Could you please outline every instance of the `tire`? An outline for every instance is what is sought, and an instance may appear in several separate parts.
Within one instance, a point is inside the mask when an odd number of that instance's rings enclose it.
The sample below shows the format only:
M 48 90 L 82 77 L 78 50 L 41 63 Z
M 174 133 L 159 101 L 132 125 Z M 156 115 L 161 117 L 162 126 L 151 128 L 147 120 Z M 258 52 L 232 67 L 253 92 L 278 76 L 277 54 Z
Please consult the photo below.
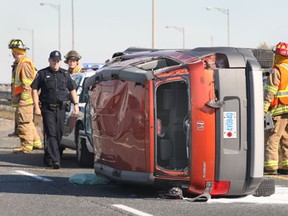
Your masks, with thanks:
M 60 157 L 62 158 L 63 157 L 63 153 L 65 149 L 64 147 L 60 147 L 59 149 Z
M 275 180 L 271 178 L 263 178 L 257 189 L 256 189 L 254 194 L 252 195 L 258 197 L 264 196 L 264 197 L 273 195 L 275 192 Z
M 78 163 L 80 167 L 93 167 L 94 161 L 94 153 L 89 152 L 86 145 L 86 139 L 80 137 L 79 134 L 79 130 L 77 134 L 78 134 L 76 144 L 76 154 Z

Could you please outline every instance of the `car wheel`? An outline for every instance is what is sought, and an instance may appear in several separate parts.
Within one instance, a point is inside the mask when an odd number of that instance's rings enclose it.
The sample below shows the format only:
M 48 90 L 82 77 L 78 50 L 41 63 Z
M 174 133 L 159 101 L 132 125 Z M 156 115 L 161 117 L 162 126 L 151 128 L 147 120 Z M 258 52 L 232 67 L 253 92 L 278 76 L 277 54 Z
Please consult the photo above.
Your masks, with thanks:
M 63 157 L 63 153 L 65 149 L 64 147 L 60 147 L 59 149 L 60 157 L 62 158 Z
M 254 194 L 253 195 L 257 197 L 264 196 L 270 196 L 275 193 L 275 180 L 271 178 L 263 178 L 257 189 L 256 189 Z
M 76 144 L 76 150 L 77 160 L 80 167 L 93 167 L 94 161 L 94 154 L 88 151 L 86 144 L 86 139 L 79 136 L 78 137 Z

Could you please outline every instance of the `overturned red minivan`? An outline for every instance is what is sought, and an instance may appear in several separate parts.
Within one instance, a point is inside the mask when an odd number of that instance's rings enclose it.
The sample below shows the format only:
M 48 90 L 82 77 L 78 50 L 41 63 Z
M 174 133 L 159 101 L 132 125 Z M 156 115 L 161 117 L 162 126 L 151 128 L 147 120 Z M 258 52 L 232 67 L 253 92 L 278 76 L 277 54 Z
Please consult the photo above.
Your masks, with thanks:
M 263 113 L 263 100 L 262 73 L 261 68 L 251 49 L 224 47 L 206 47 L 189 50 L 149 50 L 127 51 L 115 57 L 96 74 L 88 79 L 85 86 L 89 88 L 89 112 L 86 117 L 88 126 L 88 137 L 93 140 L 95 158 L 94 165 L 96 174 L 103 176 L 114 181 L 137 184 L 177 186 L 186 192 L 197 195 L 208 191 L 211 196 L 239 196 L 253 194 L 263 179 L 264 132 Z

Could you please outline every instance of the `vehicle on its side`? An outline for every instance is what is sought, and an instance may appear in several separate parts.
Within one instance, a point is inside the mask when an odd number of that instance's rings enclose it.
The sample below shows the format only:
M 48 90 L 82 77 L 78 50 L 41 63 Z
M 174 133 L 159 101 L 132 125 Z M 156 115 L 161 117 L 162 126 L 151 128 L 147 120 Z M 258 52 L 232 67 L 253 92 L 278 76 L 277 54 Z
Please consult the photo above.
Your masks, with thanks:
M 95 173 L 112 180 L 126 183 L 168 186 L 166 188 L 179 187 L 188 194 L 199 195 L 208 194 L 212 196 L 242 196 L 252 194 L 267 196 L 273 194 L 275 190 L 274 184 L 269 181 L 269 187 L 261 187 L 268 181 L 263 181 L 264 141 L 263 98 L 263 87 L 261 66 L 250 49 L 227 47 L 205 47 L 189 50 L 144 50 L 118 56 L 111 61 L 96 74 L 87 79 L 84 87 L 89 87 L 89 102 L 86 106 L 86 133 L 94 148 L 94 165 Z
M 71 103 L 67 104 L 66 116 L 65 117 L 63 137 L 62 138 L 60 147 L 62 152 L 66 148 L 76 150 L 76 154 L 78 163 L 81 167 L 93 166 L 94 155 L 93 150 L 92 144 L 86 140 L 84 136 L 83 138 L 83 133 L 80 132 L 84 130 L 84 113 L 85 105 L 88 99 L 88 91 L 83 88 L 86 79 L 96 73 L 93 69 L 88 69 L 86 72 L 73 74 L 74 75 L 70 75 L 77 85 L 77 93 L 79 104 L 79 114 L 76 116 L 72 115 L 73 107 L 74 105 Z M 80 133 L 82 135 L 80 138 Z

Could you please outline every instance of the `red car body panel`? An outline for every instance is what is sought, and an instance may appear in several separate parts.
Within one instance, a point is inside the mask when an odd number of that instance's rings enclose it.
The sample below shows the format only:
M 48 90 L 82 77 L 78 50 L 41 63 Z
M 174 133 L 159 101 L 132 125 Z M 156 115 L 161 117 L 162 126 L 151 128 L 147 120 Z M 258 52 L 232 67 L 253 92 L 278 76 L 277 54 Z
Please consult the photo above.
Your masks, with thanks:
M 214 89 L 214 85 L 213 70 L 204 70 L 203 64 L 197 64 L 190 66 L 191 73 L 190 74 L 190 81 L 193 88 L 201 90 L 201 94 L 197 91 L 191 90 L 191 104 L 193 104 L 191 111 L 193 113 L 192 120 L 192 143 L 193 143 L 191 152 L 192 164 L 190 171 L 191 173 L 191 177 L 189 191 L 196 193 L 202 193 L 204 190 L 206 181 L 214 181 L 215 155 L 215 109 L 207 106 L 206 103 L 211 100 L 215 98 Z
M 145 96 L 148 92 L 148 87 L 144 92 L 142 86 L 135 86 L 135 84 L 131 82 L 113 81 L 108 81 L 96 86 L 95 97 L 97 100 L 97 108 L 95 111 L 93 126 L 95 133 L 93 143 L 101 143 L 101 147 L 96 155 L 106 165 L 113 167 L 117 167 L 122 170 L 129 170 L 141 172 L 147 172 L 147 166 L 148 162 L 147 157 L 147 150 L 145 145 L 149 142 L 149 137 L 144 136 L 148 131 L 148 119 L 149 113 L 148 100 Z M 131 155 L 131 157 L 127 157 L 127 155 Z M 137 157 L 133 157 L 133 155 L 137 155 Z M 111 88 L 114 91 L 110 91 Z

